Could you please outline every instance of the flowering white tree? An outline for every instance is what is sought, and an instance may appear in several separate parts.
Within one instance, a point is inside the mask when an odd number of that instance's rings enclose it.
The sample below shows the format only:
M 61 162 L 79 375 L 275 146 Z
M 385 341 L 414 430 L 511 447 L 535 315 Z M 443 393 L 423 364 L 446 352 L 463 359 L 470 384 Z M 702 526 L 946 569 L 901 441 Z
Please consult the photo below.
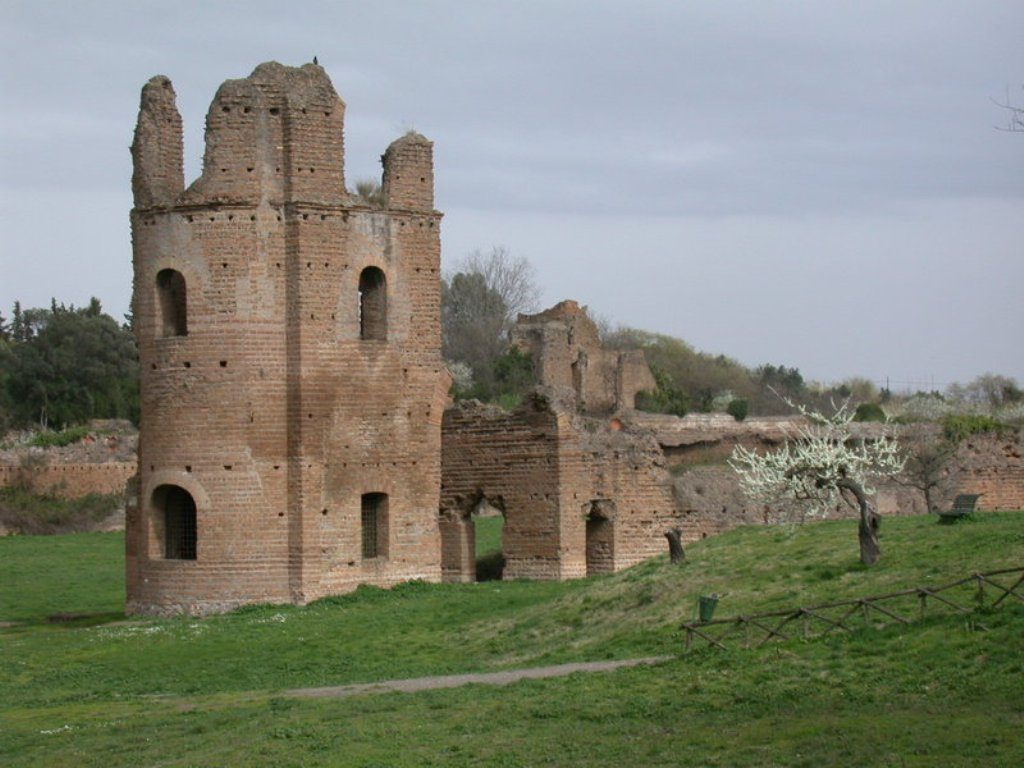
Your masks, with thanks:
M 870 441 L 853 438 L 850 425 L 854 415 L 847 400 L 831 417 L 796 406 L 810 422 L 779 449 L 762 454 L 736 445 L 728 463 L 739 475 L 741 488 L 750 497 L 766 501 L 788 497 L 807 502 L 822 513 L 841 499 L 856 506 L 860 512 L 859 535 L 861 561 L 867 565 L 873 564 L 881 554 L 878 536 L 880 517 L 870 497 L 875 493 L 872 483 L 876 478 L 901 473 L 904 463 L 897 441 L 888 437 Z

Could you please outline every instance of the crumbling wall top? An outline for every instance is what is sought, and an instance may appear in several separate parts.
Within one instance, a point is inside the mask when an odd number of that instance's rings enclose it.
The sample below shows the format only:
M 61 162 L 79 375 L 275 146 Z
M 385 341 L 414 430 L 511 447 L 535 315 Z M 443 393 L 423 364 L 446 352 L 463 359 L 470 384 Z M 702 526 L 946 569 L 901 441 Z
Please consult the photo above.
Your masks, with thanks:
M 171 204 L 181 193 L 184 187 L 182 121 L 176 105 L 176 96 L 171 80 L 162 74 L 152 78 L 144 85 L 141 93 L 139 113 L 132 146 L 133 168 L 132 187 L 135 207 L 142 208 Z
M 135 165 L 136 208 L 147 208 L 155 205 L 252 204 L 267 200 L 336 204 L 345 200 L 343 123 L 345 106 L 323 68 L 314 63 L 292 68 L 273 61 L 261 64 L 246 78 L 228 80 L 219 87 L 207 114 L 202 175 L 185 191 L 180 168 L 182 151 L 181 122 L 174 104 L 174 92 L 167 77 L 155 77 L 144 87 L 133 153 Z
M 382 192 L 389 208 L 422 211 L 433 211 L 434 199 L 433 144 L 424 136 L 414 131 L 410 131 L 391 143 L 381 158 L 383 167 Z
M 623 352 L 604 348 L 597 325 L 589 316 L 585 307 L 572 300 L 565 300 L 544 311 L 530 315 L 520 314 L 512 331 L 512 343 L 531 356 L 538 381 L 545 386 L 570 390 L 575 393 L 576 408 L 582 412 L 598 413 L 634 408 L 636 391 L 653 388 L 655 384 L 642 352 L 631 350 Z
M 133 180 L 136 209 L 170 206 L 281 204 L 287 202 L 333 205 L 354 204 L 344 178 L 344 104 L 323 67 L 311 62 L 294 68 L 272 61 L 258 65 L 248 77 L 225 81 L 218 89 L 207 113 L 202 174 L 186 190 L 183 179 L 181 122 L 169 78 L 156 76 L 144 87 L 132 153 L 135 164 Z M 433 143 L 412 130 L 392 143 L 383 155 L 382 193 L 388 209 L 434 213 Z

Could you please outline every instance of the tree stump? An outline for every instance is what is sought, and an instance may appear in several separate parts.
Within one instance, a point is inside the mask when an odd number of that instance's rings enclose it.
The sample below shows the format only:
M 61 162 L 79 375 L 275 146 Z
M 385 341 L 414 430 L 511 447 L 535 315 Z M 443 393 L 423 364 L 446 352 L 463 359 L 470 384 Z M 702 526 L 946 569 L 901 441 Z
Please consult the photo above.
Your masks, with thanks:
M 664 535 L 668 541 L 669 546 L 670 562 L 674 564 L 685 562 L 685 554 L 681 539 L 682 532 L 680 528 L 676 527 L 665 532 Z

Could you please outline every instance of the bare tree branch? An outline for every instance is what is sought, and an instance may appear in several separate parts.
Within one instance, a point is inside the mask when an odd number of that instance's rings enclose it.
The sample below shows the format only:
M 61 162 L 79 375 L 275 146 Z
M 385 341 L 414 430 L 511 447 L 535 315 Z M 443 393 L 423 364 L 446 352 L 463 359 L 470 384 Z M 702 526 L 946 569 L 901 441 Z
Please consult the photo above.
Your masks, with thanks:
M 999 100 L 992 98 L 992 102 L 1007 112 L 1007 122 L 1006 126 L 994 126 L 996 130 L 1007 132 L 1024 132 L 1024 107 L 1013 103 L 1010 98 L 1008 87 L 1004 101 L 1000 102 Z

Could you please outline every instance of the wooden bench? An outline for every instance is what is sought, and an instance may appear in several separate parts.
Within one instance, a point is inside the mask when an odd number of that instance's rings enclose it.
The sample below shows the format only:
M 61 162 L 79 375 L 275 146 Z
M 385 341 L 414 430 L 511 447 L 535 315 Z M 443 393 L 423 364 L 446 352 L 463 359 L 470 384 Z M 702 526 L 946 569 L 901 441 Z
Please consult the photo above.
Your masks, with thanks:
M 978 499 L 982 494 L 961 494 L 956 496 L 951 509 L 938 511 L 939 522 L 943 524 L 952 524 L 972 514 L 976 509 L 976 503 Z

